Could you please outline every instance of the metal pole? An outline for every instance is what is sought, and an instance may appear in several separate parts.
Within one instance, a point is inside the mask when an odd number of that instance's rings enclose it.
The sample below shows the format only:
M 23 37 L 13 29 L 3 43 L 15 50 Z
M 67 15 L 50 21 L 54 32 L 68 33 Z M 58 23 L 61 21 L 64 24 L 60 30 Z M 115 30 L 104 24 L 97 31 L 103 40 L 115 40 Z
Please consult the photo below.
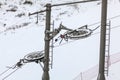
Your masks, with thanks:
M 44 62 L 43 75 L 42 80 L 49 80 L 49 52 L 50 38 L 50 32 L 49 34 L 50 29 L 51 15 L 51 4 L 46 4 L 46 23 L 45 36 L 45 46 L 44 50 L 45 48 L 44 52 L 45 50 L 45 55 L 44 60 L 45 58 Z
M 80 73 L 81 75 L 81 80 L 83 80 L 82 72 Z
M 106 38 L 106 27 L 107 13 L 107 0 L 102 0 L 102 8 L 101 21 L 101 28 L 100 41 L 100 53 L 99 66 L 99 71 L 98 75 L 97 80 L 105 80 L 104 70 L 105 60 L 105 48 L 106 40 L 105 42 Z

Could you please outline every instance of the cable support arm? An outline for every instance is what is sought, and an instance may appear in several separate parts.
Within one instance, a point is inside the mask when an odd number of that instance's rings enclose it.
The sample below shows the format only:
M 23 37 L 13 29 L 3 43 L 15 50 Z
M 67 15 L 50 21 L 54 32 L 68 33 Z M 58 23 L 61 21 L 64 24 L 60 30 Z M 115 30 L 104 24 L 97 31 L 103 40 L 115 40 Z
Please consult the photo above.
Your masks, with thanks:
M 61 6 L 74 4 L 81 3 L 89 2 L 96 1 L 101 1 L 99 0 L 86 0 L 82 1 L 72 2 L 67 3 L 57 4 L 50 5 L 53 7 L 56 6 Z
M 51 5 L 51 7 L 57 6 L 61 6 L 74 4 L 81 3 L 89 2 L 96 1 L 101 1 L 99 0 L 84 0 L 86 1 L 82 1 L 72 2 L 67 3 L 55 4 Z M 40 13 L 46 12 L 46 10 L 40 10 L 42 11 L 33 12 L 35 13 L 30 13 L 28 14 L 29 16 Z
M 35 15 L 36 14 L 45 12 L 47 10 L 40 10 L 42 11 L 38 11 L 33 13 L 29 13 L 28 16 Z

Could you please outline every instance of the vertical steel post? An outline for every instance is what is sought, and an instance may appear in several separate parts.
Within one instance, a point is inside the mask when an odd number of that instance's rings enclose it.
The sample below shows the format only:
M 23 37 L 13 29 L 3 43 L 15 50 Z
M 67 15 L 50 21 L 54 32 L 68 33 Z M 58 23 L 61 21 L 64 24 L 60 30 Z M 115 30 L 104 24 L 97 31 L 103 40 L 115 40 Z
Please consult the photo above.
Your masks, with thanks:
M 45 55 L 44 60 L 45 58 L 44 62 L 43 75 L 42 80 L 49 80 L 50 79 L 49 76 L 49 54 L 50 40 L 50 32 L 49 34 L 50 29 L 51 17 L 51 4 L 46 4 L 46 22 L 45 35 L 45 45 L 44 52 L 45 50 Z
M 105 42 L 106 38 L 106 27 L 107 13 L 107 0 L 102 0 L 102 8 L 101 21 L 101 28 L 100 41 L 100 53 L 99 66 L 99 71 L 98 75 L 97 80 L 105 80 L 104 70 L 105 60 L 105 48 L 106 40 Z

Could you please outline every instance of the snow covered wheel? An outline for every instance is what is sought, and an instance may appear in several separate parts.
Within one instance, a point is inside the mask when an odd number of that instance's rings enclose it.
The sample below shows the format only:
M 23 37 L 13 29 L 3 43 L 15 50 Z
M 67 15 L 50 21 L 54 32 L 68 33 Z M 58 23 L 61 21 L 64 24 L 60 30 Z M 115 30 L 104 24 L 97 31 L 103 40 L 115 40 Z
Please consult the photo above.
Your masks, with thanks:
M 40 60 L 44 58 L 44 54 L 43 51 L 36 51 L 38 52 L 33 52 L 28 54 L 24 56 L 24 59 L 28 61 L 33 61 Z
M 69 31 L 65 34 L 67 34 L 67 38 L 70 39 L 79 39 L 88 37 L 90 34 L 91 36 L 92 30 L 88 29 L 75 29 L 77 30 Z

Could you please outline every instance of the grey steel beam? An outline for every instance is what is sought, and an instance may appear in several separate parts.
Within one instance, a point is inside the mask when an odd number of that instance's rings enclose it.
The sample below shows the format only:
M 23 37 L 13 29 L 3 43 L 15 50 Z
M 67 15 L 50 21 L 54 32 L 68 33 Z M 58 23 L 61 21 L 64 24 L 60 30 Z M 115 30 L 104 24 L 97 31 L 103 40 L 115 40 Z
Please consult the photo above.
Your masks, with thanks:
M 43 75 L 42 80 L 49 80 L 50 79 L 49 76 L 49 53 L 50 39 L 50 32 L 49 34 L 50 29 L 51 15 L 51 4 L 46 4 L 46 22 L 45 35 L 45 49 L 44 47 L 45 55 L 44 60 L 43 64 L 44 62 Z
M 96 1 L 101 1 L 99 0 L 86 0 L 82 1 L 72 2 L 67 3 L 55 4 L 51 5 L 52 7 L 57 6 L 61 6 L 74 4 L 81 3 L 89 2 Z
M 98 75 L 97 80 L 105 80 L 104 70 L 105 60 L 105 48 L 106 40 L 105 42 L 106 38 L 106 27 L 107 13 L 107 0 L 102 0 L 102 8 L 101 21 L 101 28 L 100 41 L 100 52 L 99 65 L 99 71 Z

